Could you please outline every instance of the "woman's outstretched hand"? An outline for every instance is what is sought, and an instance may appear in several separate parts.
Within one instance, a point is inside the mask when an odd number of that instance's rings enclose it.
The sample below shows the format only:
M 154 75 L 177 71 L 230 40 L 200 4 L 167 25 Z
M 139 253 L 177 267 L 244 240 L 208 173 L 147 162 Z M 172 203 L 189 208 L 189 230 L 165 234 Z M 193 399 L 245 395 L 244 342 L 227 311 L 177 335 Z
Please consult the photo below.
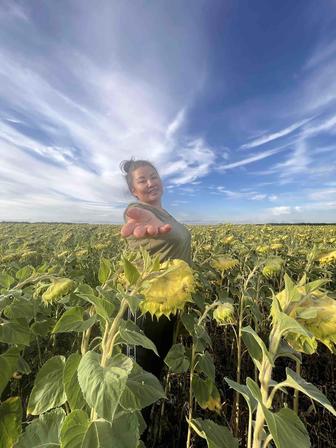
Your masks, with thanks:
M 131 236 L 131 235 L 137 238 L 142 238 L 148 236 L 155 236 L 159 234 L 168 233 L 171 229 L 171 224 L 165 224 L 155 216 L 152 212 L 136 207 L 132 207 L 127 210 L 126 214 L 127 222 L 122 226 L 121 231 L 121 236 L 126 237 Z

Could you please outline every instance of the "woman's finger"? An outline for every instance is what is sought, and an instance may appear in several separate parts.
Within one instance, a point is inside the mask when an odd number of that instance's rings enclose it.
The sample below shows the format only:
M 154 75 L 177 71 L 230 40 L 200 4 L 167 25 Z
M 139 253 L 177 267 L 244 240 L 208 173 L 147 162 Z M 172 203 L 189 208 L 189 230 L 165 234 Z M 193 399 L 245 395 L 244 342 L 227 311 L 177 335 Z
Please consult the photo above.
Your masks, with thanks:
M 156 236 L 158 233 L 158 227 L 153 225 L 147 225 L 146 230 L 147 230 L 147 234 L 151 236 Z
M 172 227 L 170 224 L 167 224 L 163 225 L 158 228 L 159 232 L 159 233 L 163 234 L 164 233 L 169 233 L 167 232 L 171 231 Z
M 143 238 L 145 236 L 146 232 L 146 227 L 142 225 L 138 225 L 134 228 L 133 235 L 137 238 Z
M 135 227 L 135 223 L 133 222 L 129 222 L 125 224 L 122 227 L 120 232 L 122 237 L 127 237 L 133 234 L 133 232 Z

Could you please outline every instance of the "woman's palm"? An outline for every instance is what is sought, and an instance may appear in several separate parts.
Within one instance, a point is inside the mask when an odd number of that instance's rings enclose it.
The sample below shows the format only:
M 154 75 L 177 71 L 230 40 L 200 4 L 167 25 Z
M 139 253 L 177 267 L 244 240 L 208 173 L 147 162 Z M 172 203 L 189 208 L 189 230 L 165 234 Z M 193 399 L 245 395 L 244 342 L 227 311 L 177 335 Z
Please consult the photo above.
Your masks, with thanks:
M 171 229 L 171 224 L 165 224 L 155 216 L 152 212 L 136 207 L 131 207 L 126 214 L 127 219 L 127 223 L 122 226 L 121 231 L 121 235 L 124 237 L 133 236 L 137 238 L 142 238 L 146 236 L 155 236 L 159 234 L 168 233 Z

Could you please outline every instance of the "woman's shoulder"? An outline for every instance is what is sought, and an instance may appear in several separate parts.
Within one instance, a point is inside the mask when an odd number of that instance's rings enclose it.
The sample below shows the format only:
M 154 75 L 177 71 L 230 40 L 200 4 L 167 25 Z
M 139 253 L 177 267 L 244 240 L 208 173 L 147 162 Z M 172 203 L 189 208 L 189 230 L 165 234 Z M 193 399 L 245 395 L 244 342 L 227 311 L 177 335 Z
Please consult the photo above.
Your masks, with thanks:
M 124 218 L 126 221 L 126 214 L 129 209 L 135 207 L 141 208 L 147 210 L 151 212 L 158 218 L 165 221 L 170 220 L 174 221 L 175 220 L 172 215 L 171 215 L 164 209 L 159 209 L 155 207 L 145 203 L 139 201 L 137 202 L 133 202 L 129 204 L 128 205 L 124 212 Z
M 124 212 L 124 219 L 126 222 L 126 215 L 128 210 L 135 207 L 140 208 L 151 211 L 151 212 L 155 213 L 155 207 L 153 207 L 145 203 L 139 202 L 139 201 L 137 202 L 133 202 L 128 204 Z

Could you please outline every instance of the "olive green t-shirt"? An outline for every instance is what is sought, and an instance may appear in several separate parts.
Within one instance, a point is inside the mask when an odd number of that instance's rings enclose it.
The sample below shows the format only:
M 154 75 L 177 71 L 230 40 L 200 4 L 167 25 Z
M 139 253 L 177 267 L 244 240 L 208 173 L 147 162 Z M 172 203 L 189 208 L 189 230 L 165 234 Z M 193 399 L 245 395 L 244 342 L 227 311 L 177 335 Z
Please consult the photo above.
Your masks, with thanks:
M 165 224 L 169 224 L 173 227 L 170 232 L 151 237 L 147 237 L 138 239 L 134 237 L 128 237 L 129 246 L 132 250 L 136 250 L 141 246 L 145 248 L 151 255 L 159 254 L 161 262 L 171 259 L 180 259 L 185 261 L 191 266 L 191 235 L 188 229 L 184 225 L 180 223 L 164 209 L 160 209 L 141 202 L 130 203 L 124 213 L 124 219 L 126 223 L 126 213 L 129 208 L 134 207 L 139 207 L 150 211 Z

